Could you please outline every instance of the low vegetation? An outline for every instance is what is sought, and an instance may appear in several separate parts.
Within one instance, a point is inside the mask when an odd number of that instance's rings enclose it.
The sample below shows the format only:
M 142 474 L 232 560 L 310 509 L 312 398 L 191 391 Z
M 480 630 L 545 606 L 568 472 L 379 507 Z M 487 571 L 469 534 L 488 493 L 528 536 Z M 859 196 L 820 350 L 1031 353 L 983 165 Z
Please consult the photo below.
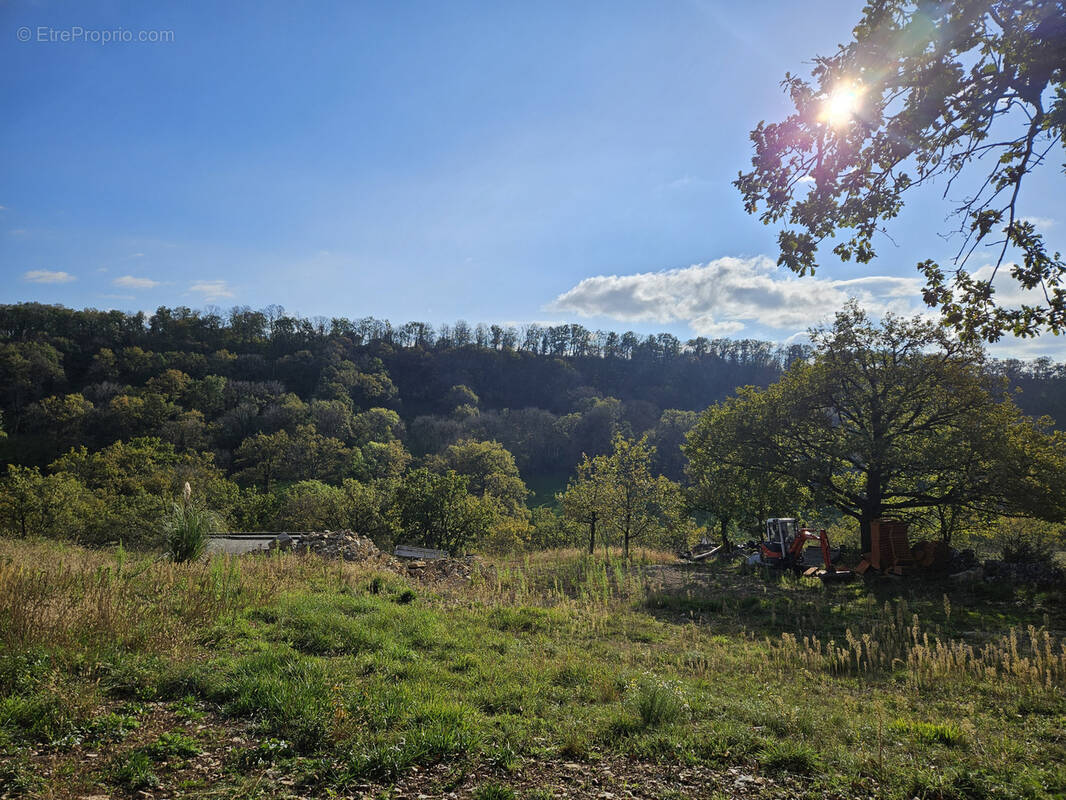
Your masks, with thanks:
M 826 795 L 898 798 L 1053 797 L 1066 791 L 1066 618 L 1061 595 L 1000 586 L 872 582 L 829 587 L 798 577 L 750 573 L 731 563 L 697 568 L 668 563 L 666 554 L 551 552 L 495 564 L 468 584 L 419 584 L 386 570 L 289 554 L 180 563 L 116 549 L 96 551 L 40 540 L 0 542 L 0 795 L 53 797 L 152 792 L 168 797 L 233 796 L 266 797 L 382 794 L 395 783 L 432 795 L 543 798 L 597 779 L 604 790 L 626 786 L 638 796 L 661 796 L 698 775 L 702 794 L 742 795 L 755 786 L 765 796 Z

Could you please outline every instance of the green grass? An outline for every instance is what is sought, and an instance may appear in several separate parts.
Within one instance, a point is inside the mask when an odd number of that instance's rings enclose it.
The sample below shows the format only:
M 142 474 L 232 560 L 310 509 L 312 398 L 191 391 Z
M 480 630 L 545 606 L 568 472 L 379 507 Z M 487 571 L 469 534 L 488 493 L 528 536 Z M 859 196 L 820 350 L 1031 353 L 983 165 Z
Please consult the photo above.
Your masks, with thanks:
M 444 763 L 456 790 L 467 775 L 484 775 L 462 790 L 486 797 L 511 797 L 524 764 L 612 759 L 759 772 L 805 793 L 889 798 L 978 796 L 1043 798 L 1066 792 L 1066 680 L 1052 667 L 1064 626 L 1062 597 L 986 596 L 971 587 L 898 583 L 838 586 L 717 567 L 690 573 L 687 580 L 662 587 L 638 569 L 577 554 L 536 557 L 466 589 L 436 591 L 372 569 L 288 555 L 184 565 L 36 543 L 0 543 L 0 773 L 29 784 L 36 774 L 23 755 L 30 744 L 72 771 L 46 775 L 73 794 L 97 784 L 123 791 L 158 786 L 170 796 L 195 796 L 200 779 L 186 765 L 205 753 L 225 764 L 221 780 L 234 795 L 285 777 L 307 794 L 353 794 Z M 989 652 L 983 672 L 960 663 L 964 650 L 936 651 L 937 639 Z M 106 756 L 91 763 L 80 756 L 91 747 Z M 1052 653 L 1038 654 L 1046 628 Z M 27 565 L 46 565 L 36 578 Z
M 504 785 L 496 783 L 490 783 L 479 787 L 475 791 L 473 795 L 474 800 L 515 800 L 516 795 L 513 789 Z
M 769 740 L 755 754 L 760 765 L 767 771 L 773 773 L 794 773 L 804 775 L 808 775 L 814 772 L 818 764 L 818 756 L 815 750 L 809 745 L 803 742 L 797 742 L 790 739 Z
M 929 745 L 942 745 L 950 747 L 958 746 L 963 743 L 965 736 L 961 728 L 952 722 L 932 723 L 898 720 L 892 726 L 893 731 L 909 736 L 917 743 Z

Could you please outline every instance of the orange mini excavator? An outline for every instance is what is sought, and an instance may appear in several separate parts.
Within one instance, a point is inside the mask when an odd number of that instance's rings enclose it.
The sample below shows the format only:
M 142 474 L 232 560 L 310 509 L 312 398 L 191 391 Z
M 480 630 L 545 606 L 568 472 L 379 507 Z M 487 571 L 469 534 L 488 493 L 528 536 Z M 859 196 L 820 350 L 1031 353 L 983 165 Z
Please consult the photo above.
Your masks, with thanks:
M 824 581 L 838 579 L 849 579 L 852 575 L 851 570 L 839 569 L 833 565 L 834 555 L 831 550 L 827 532 L 823 529 L 816 531 L 806 528 L 799 528 L 796 518 L 773 518 L 766 521 L 766 532 L 757 555 L 758 563 L 792 569 L 803 574 L 818 577 Z M 816 562 L 812 563 L 807 552 L 808 543 L 818 543 L 820 548 L 821 562 L 825 568 L 819 568 Z

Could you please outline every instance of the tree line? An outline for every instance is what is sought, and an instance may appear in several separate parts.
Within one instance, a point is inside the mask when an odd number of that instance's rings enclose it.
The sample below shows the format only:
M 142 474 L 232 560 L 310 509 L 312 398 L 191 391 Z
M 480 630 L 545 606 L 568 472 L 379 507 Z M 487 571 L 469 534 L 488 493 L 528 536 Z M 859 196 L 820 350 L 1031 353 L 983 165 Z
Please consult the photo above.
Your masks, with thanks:
M 773 434 L 775 447 L 800 415 L 786 404 L 773 416 L 753 417 L 747 428 L 720 420 L 767 392 L 799 397 L 812 369 L 830 375 L 825 334 L 811 347 L 778 347 L 767 342 L 692 339 L 593 332 L 576 325 L 541 327 L 391 325 L 384 320 L 301 319 L 277 309 L 219 312 L 161 308 L 151 316 L 19 303 L 0 307 L 0 398 L 6 435 L 0 441 L 7 472 L 0 489 L 0 527 L 11 535 L 63 535 L 89 542 L 152 540 L 166 507 L 187 482 L 235 530 L 353 528 L 388 545 L 416 532 L 420 542 L 456 550 L 471 545 L 504 550 L 609 539 L 681 546 L 702 523 L 714 523 L 721 532 L 752 526 L 761 496 L 796 508 L 853 510 L 834 495 L 842 479 L 817 481 L 821 473 L 801 470 L 801 461 L 756 449 L 759 429 Z M 971 348 L 960 361 L 961 374 L 976 376 L 971 399 L 983 392 L 1011 409 L 997 424 L 1011 424 L 1021 409 L 1055 413 L 1063 401 L 1066 367 L 1048 362 L 993 362 Z M 976 513 L 975 491 L 938 467 L 940 480 L 957 484 L 951 491 L 923 491 L 924 504 L 881 503 L 880 511 L 931 514 L 949 507 Z M 850 336 L 857 352 L 885 349 L 852 311 Z M 926 336 L 924 347 L 950 345 L 907 324 L 900 329 L 904 339 Z M 1032 454 L 1051 432 L 1046 421 L 1033 430 Z M 841 410 L 824 406 L 816 414 L 840 428 Z M 998 511 L 1028 513 L 1040 510 L 1002 502 Z M 1024 384 L 1023 393 L 1007 398 L 1002 386 Z M 730 451 L 726 433 L 747 432 Z M 872 512 L 870 503 L 853 516 L 862 523 Z M 952 444 L 964 452 L 976 443 L 956 438 Z M 729 507 L 731 493 L 746 508 Z M 895 498 L 894 482 L 881 495 Z M 924 409 L 935 397 L 914 400 Z

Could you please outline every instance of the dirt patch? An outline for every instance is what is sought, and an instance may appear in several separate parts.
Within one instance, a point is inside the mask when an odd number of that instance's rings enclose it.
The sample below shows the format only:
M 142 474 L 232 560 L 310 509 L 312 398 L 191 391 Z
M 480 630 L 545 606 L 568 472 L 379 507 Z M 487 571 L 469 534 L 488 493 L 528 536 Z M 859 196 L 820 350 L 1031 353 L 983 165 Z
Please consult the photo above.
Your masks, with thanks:
M 803 778 L 798 776 L 768 777 L 747 766 L 717 768 L 646 762 L 611 755 L 576 762 L 562 758 L 520 759 L 510 771 L 485 763 L 447 763 L 411 768 L 394 782 L 377 781 L 345 786 L 340 791 L 307 784 L 305 770 L 263 763 L 253 756 L 268 752 L 277 741 L 256 735 L 253 722 L 223 717 L 210 703 L 171 703 L 109 704 L 107 713 L 133 721 L 102 739 L 26 748 L 17 754 L 0 756 L 0 773 L 14 765 L 36 779 L 32 792 L 8 791 L 0 780 L 0 797 L 36 797 L 45 800 L 93 800 L 186 798 L 248 796 L 299 799 L 325 796 L 363 800 L 386 798 L 393 800 L 457 800 L 475 797 L 489 785 L 510 788 L 517 798 L 593 798 L 600 800 L 731 797 L 782 800 L 806 796 Z M 138 753 L 149 754 L 150 783 L 124 783 L 122 768 Z M 170 754 L 162 744 L 177 739 L 195 743 L 194 750 Z
M 176 709 L 180 704 L 155 702 L 151 703 L 109 703 L 100 709 L 96 719 L 112 721 L 110 725 L 92 735 L 74 737 L 50 746 L 28 746 L 15 753 L 0 755 L 0 773 L 19 777 L 18 785 L 6 787 L 0 779 L 0 797 L 34 797 L 42 800 L 136 798 L 199 797 L 233 779 L 227 767 L 235 751 L 255 746 L 257 741 L 250 722 L 221 717 L 205 703 Z M 131 772 L 128 766 L 137 754 L 143 754 L 143 771 Z
M 806 796 L 802 783 L 792 779 L 777 780 L 740 768 L 711 769 L 704 767 L 649 763 L 618 757 L 608 757 L 592 762 L 578 762 L 552 759 L 525 761 L 510 773 L 495 769 L 473 769 L 463 772 L 443 764 L 426 770 L 413 771 L 393 785 L 390 793 L 382 795 L 382 787 L 368 784 L 357 788 L 351 797 L 363 799 L 382 796 L 407 800 L 423 798 L 470 798 L 487 785 L 494 784 L 512 789 L 519 800 L 525 797 L 580 798 L 604 800 L 635 798 L 651 800 L 718 797 L 783 799 Z

